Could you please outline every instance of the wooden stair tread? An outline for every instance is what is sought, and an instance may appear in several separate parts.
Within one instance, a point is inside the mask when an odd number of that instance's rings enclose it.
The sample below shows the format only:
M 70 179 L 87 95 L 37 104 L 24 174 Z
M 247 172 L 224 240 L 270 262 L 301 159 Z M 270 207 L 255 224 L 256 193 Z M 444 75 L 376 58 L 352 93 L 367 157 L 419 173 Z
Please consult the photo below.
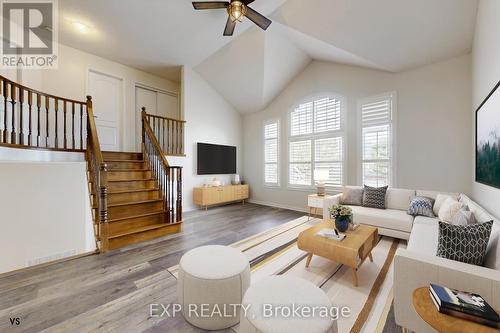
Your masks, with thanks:
M 151 171 L 151 170 L 147 168 L 142 168 L 144 169 L 113 169 L 107 171 L 109 172 L 144 172 Z
M 112 239 L 130 235 L 146 231 L 157 229 L 164 227 L 170 226 L 172 224 L 164 223 L 160 223 L 162 224 L 157 224 L 146 226 L 135 228 L 133 228 L 127 231 L 122 232 L 112 235 L 109 236 L 109 239 Z
M 138 181 L 152 181 L 155 179 L 151 178 L 134 178 L 130 179 L 118 179 L 108 180 L 108 184 L 110 182 L 121 182 Z
M 110 190 L 108 191 L 108 195 L 111 194 L 118 194 L 131 193 L 149 191 L 158 191 L 159 189 L 157 186 L 156 188 L 148 189 L 139 189 L 121 190 Z
M 146 161 L 142 160 L 133 160 L 117 159 L 104 159 L 104 162 L 116 162 L 133 163 L 143 163 Z
M 120 154 L 141 154 L 140 152 L 136 152 L 122 151 L 102 151 L 102 153 Z
M 164 214 L 166 213 L 162 210 L 163 211 L 150 212 L 152 213 L 141 214 L 133 215 L 121 218 L 113 219 L 109 220 L 110 223 L 117 221 L 121 221 L 129 219 L 133 219 L 138 218 L 151 216 L 160 214 Z
M 149 200 L 135 201 L 121 202 L 123 203 L 108 204 L 108 208 L 111 207 L 115 207 L 131 205 L 135 205 L 147 203 L 160 202 L 164 200 L 162 199 L 151 199 Z

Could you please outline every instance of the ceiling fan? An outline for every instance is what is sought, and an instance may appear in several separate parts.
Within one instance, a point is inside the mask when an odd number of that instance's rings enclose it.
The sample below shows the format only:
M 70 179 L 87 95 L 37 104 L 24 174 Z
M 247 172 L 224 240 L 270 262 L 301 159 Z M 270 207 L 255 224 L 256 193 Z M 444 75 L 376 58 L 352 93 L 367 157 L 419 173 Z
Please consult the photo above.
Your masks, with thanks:
M 196 2 L 192 2 L 194 9 L 198 10 L 215 9 L 226 9 L 229 15 L 224 32 L 224 36 L 232 36 L 237 22 L 242 22 L 242 18 L 245 16 L 265 31 L 268 27 L 273 22 L 248 6 L 248 5 L 256 0 L 231 0 L 229 1 L 214 1 Z

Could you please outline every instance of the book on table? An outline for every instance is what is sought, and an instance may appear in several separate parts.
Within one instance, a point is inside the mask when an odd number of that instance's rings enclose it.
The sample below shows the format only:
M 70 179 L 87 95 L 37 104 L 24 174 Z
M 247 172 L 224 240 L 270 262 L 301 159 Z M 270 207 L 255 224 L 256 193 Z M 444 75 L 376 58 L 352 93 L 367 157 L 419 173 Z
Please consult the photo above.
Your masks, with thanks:
M 321 230 L 317 232 L 317 235 L 333 240 L 340 241 L 344 239 L 346 235 L 342 233 L 336 233 L 334 229 L 324 228 L 326 229 L 321 229 Z
M 439 312 L 463 319 L 472 321 L 495 328 L 500 328 L 500 317 L 496 312 L 480 295 L 468 292 L 461 291 L 430 283 L 430 292 L 431 298 Z

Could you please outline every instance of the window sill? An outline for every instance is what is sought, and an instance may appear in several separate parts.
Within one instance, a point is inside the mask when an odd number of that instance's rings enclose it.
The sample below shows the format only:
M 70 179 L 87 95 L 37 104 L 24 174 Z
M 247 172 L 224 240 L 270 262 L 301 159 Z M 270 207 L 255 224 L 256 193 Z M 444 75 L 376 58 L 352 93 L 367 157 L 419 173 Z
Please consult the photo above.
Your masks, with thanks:
M 272 184 L 264 183 L 263 186 L 264 188 L 275 189 L 280 189 L 281 187 L 281 185 L 279 184 Z
M 312 192 L 316 193 L 316 187 L 301 187 L 288 185 L 286 189 L 292 191 L 307 192 L 311 193 Z M 326 194 L 329 195 L 334 195 L 342 192 L 342 187 L 340 186 L 327 186 L 325 190 Z

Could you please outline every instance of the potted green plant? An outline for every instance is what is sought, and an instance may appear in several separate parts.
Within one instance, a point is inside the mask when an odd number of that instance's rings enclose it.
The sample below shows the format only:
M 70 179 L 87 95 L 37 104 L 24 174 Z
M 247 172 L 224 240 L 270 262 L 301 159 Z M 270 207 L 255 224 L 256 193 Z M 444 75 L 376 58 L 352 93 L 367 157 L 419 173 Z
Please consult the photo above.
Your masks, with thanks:
M 335 205 L 329 208 L 331 218 L 335 221 L 335 226 L 339 232 L 344 232 L 347 230 L 352 219 L 352 210 L 350 207 L 339 205 Z

